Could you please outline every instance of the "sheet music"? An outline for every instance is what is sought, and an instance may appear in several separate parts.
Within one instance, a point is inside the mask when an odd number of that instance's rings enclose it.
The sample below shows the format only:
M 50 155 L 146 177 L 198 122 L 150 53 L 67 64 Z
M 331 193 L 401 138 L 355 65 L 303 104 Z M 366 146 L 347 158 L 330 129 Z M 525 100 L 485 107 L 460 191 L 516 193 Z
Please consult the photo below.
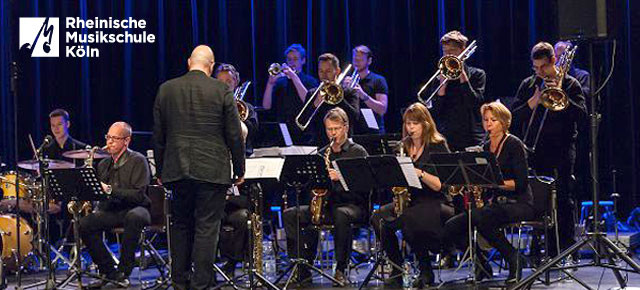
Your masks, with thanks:
M 379 128 L 373 111 L 369 108 L 362 108 L 360 109 L 367 124 L 367 125 L 369 128 L 378 130 Z
M 280 130 L 284 140 L 286 146 L 292 146 L 293 144 L 288 128 L 286 124 L 287 123 L 279 123 Z
M 251 156 L 252 158 L 265 157 L 278 157 L 292 155 L 309 155 L 317 152 L 317 147 L 313 146 L 292 146 L 288 147 L 276 147 L 256 148 Z
M 286 159 L 280 158 L 250 158 L 246 160 L 245 179 L 275 179 L 279 180 L 284 163 Z
M 333 168 L 338 172 L 339 180 L 342 186 L 345 191 L 349 191 L 346 181 L 341 173 L 338 165 L 335 159 L 332 163 Z
M 415 173 L 415 168 L 412 161 L 410 157 L 396 157 L 401 167 L 401 169 L 409 185 L 410 186 L 415 188 L 422 189 L 422 186 L 419 178 L 418 177 L 416 171 Z

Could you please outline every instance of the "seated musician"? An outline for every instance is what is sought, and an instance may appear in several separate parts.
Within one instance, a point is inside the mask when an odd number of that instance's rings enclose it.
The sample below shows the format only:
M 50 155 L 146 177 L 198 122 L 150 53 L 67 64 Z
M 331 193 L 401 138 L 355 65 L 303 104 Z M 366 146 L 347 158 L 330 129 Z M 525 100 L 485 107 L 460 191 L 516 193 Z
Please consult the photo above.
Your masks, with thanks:
M 251 252 L 249 246 L 247 223 L 249 219 L 249 201 L 245 191 L 246 185 L 242 184 L 237 190 L 230 189 L 231 194 L 227 195 L 227 202 L 225 206 L 225 216 L 222 221 L 222 225 L 219 244 L 220 253 L 227 261 L 222 268 L 226 275 L 233 278 L 236 265 L 240 262 L 247 259 Z M 251 153 L 251 141 L 258 129 L 258 120 L 256 112 L 251 104 L 246 103 L 249 111 L 249 117 L 240 124 L 243 126 L 243 138 L 245 142 L 247 150 L 247 155 Z M 220 80 L 226 83 L 231 91 L 235 91 L 239 83 L 239 74 L 233 65 L 227 64 L 222 64 L 215 70 L 215 77 Z
M 404 209 L 399 218 L 392 203 L 384 205 L 371 216 L 371 223 L 390 261 L 394 264 L 391 278 L 384 282 L 389 286 L 402 287 L 402 279 L 400 270 L 403 260 L 399 249 L 398 240 L 395 234 L 397 230 L 402 230 L 403 235 L 415 253 L 419 263 L 420 276 L 414 283 L 415 289 L 433 285 L 434 279 L 429 251 L 435 252 L 439 250 L 441 232 L 444 222 L 453 215 L 453 208 L 450 203 L 441 192 L 442 186 L 440 179 L 436 176 L 432 169 L 425 166 L 430 160 L 430 153 L 445 153 L 449 152 L 445 138 L 439 133 L 433 119 L 425 106 L 421 103 L 413 103 L 403 114 L 403 144 L 404 150 L 412 160 L 417 174 L 422 184 L 423 189 L 409 188 L 411 200 L 408 208 Z
M 511 113 L 504 105 L 498 102 L 492 102 L 482 106 L 480 110 L 483 120 L 483 127 L 489 136 L 489 141 L 483 149 L 494 154 L 500 167 L 505 183 L 493 192 L 484 191 L 483 195 L 493 195 L 493 201 L 483 207 L 473 209 L 471 213 L 472 223 L 477 229 L 479 234 L 486 239 L 488 243 L 499 251 L 502 257 L 506 260 L 509 271 L 506 283 L 515 283 L 521 276 L 522 261 L 518 261 L 517 252 L 505 237 L 501 227 L 507 224 L 533 218 L 534 213 L 532 203 L 532 195 L 528 180 L 528 164 L 524 146 L 521 140 L 513 135 L 509 134 L 509 128 L 511 124 Z M 454 242 L 460 247 L 465 247 L 468 228 L 467 222 L 468 218 L 466 212 L 453 217 L 446 222 L 444 240 Z M 492 269 L 481 252 L 477 257 L 480 263 L 476 267 L 476 279 L 480 280 L 492 277 Z
M 141 232 L 144 227 L 150 224 L 151 218 L 148 209 L 151 203 L 146 191 L 150 181 L 150 170 L 145 156 L 128 148 L 131 141 L 132 129 L 130 125 L 124 122 L 115 122 L 105 136 L 107 144 L 107 151 L 111 156 L 102 160 L 98 165 L 97 172 L 103 189 L 109 196 L 108 200 L 100 202 L 96 210 L 92 213 L 80 219 L 79 229 L 82 240 L 86 245 L 93 261 L 98 267 L 99 272 L 108 279 L 123 284 L 128 284 L 128 278 L 134 266 L 135 260 L 135 249 L 140 237 Z M 110 230 L 117 227 L 124 227 L 121 245 L 120 262 L 116 270 L 114 261 L 102 240 L 102 232 Z M 101 288 L 109 282 L 99 281 L 88 286 L 92 288 Z
M 338 172 L 332 168 L 327 168 L 331 182 L 326 205 L 323 210 L 324 218 L 320 223 L 334 225 L 333 231 L 335 250 L 335 258 L 337 263 L 335 278 L 343 284 L 347 281 L 344 273 L 348 265 L 351 252 L 352 240 L 352 234 L 351 223 L 364 221 L 366 214 L 366 193 L 360 192 L 348 192 L 343 189 L 339 181 Z M 368 156 L 366 150 L 360 145 L 348 139 L 349 125 L 349 120 L 345 111 L 340 108 L 333 108 L 323 118 L 327 137 L 334 140 L 332 146 L 319 149 L 318 154 L 324 155 L 329 152 L 328 159 L 332 161 L 339 158 Z M 302 243 L 300 247 L 302 258 L 312 262 L 317 248 L 318 232 L 313 228 L 309 206 L 301 206 L 299 214 L 300 218 L 300 229 L 305 229 L 300 234 L 301 241 L 296 241 L 298 232 L 297 215 L 297 207 L 291 207 L 284 211 L 283 219 L 287 240 L 287 250 L 290 257 L 297 258 L 298 242 Z M 311 274 L 309 269 L 301 267 L 297 277 L 300 284 L 306 284 L 311 282 Z

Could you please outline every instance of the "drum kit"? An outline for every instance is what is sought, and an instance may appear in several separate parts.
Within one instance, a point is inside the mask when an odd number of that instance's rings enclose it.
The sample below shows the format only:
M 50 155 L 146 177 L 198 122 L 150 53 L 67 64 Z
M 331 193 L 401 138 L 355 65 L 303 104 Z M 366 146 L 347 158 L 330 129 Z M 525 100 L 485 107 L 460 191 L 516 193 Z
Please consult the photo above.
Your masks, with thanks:
M 39 168 L 41 163 L 36 159 L 17 162 L 17 166 L 21 169 L 27 170 L 28 172 L 7 171 L 0 173 L 0 254 L 3 272 L 7 270 L 14 272 L 24 268 L 19 265 L 18 260 L 24 261 L 29 256 L 35 256 L 44 257 L 41 252 L 45 243 L 41 227 L 37 223 L 43 221 L 42 217 L 45 215 L 43 203 L 45 199 L 43 194 L 42 181 Z M 63 160 L 45 159 L 44 163 L 48 165 L 48 169 L 60 169 L 75 168 L 75 163 Z M 90 148 L 63 152 L 64 157 L 72 159 L 87 159 L 90 154 Z M 31 215 L 34 224 L 30 224 L 26 219 L 15 213 L 14 209 L 19 198 L 21 212 Z M 110 155 L 105 151 L 99 151 L 94 155 L 96 159 L 105 158 Z M 18 228 L 20 229 L 20 240 L 16 233 Z M 19 218 L 20 227 L 16 226 Z M 18 239 L 20 243 L 18 248 Z

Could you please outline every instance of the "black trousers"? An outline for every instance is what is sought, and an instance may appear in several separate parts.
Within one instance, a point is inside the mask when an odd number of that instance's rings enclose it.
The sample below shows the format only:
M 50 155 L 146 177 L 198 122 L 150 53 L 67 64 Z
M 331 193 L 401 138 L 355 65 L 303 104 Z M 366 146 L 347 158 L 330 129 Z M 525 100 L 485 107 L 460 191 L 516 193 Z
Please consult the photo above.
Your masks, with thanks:
M 504 258 L 508 259 L 517 253 L 516 251 L 506 238 L 501 227 L 510 223 L 532 219 L 534 214 L 533 209 L 530 205 L 521 203 L 505 204 L 492 203 L 479 209 L 473 209 L 471 213 L 471 218 L 472 225 L 476 227 L 479 233 L 486 239 L 488 243 L 499 251 Z M 460 250 L 467 246 L 468 228 L 468 216 L 466 211 L 453 217 L 446 222 L 444 228 L 443 241 L 449 242 L 448 247 L 457 246 Z
M 134 266 L 135 260 L 135 250 L 139 240 L 142 229 L 151 223 L 151 219 L 149 211 L 143 207 L 136 207 L 130 210 L 112 211 L 105 211 L 99 210 L 80 219 L 79 224 L 79 231 L 82 239 L 88 249 L 94 263 L 98 266 L 100 273 L 105 274 L 109 274 L 115 271 L 115 262 L 109 253 L 102 239 L 102 232 L 121 226 L 124 227 L 124 231 L 121 242 L 120 264 L 118 266 L 118 270 L 129 276 Z
M 427 265 L 430 261 L 429 251 L 439 251 L 440 245 L 441 225 L 454 214 L 454 208 L 436 200 L 423 205 L 414 205 L 406 209 L 407 214 L 396 218 L 393 209 L 393 204 L 389 203 L 374 212 L 370 220 L 376 234 L 376 237 L 380 240 L 382 247 L 390 261 L 397 265 L 402 266 L 402 256 L 396 233 L 398 230 L 402 230 L 406 240 L 409 244 L 415 253 L 420 265 Z
M 221 256 L 227 258 L 232 264 L 247 259 L 251 252 L 249 248 L 248 241 L 249 230 L 247 226 L 247 222 L 249 219 L 249 210 L 235 207 L 230 212 L 227 208 L 227 213 L 222 222 L 222 228 L 220 236 L 220 243 L 219 247 Z
M 325 217 L 324 224 L 332 224 L 334 227 L 332 233 L 334 238 L 335 256 L 337 264 L 337 270 L 344 271 L 348 265 L 350 254 L 351 256 L 353 233 L 351 226 L 354 223 L 364 222 L 364 210 L 356 205 L 346 204 L 337 206 L 326 206 L 327 211 Z M 314 229 L 311 223 L 311 218 L 309 206 L 300 206 L 300 229 L 305 229 L 300 232 L 301 245 L 300 249 L 302 257 L 310 261 L 314 258 L 318 243 L 318 231 Z M 297 237 L 298 230 L 297 217 L 298 212 L 296 207 L 292 207 L 285 210 L 283 214 L 283 222 L 287 239 L 287 249 L 290 257 L 297 257 L 298 242 Z
M 213 284 L 213 273 L 212 266 L 215 261 L 215 251 L 218 243 L 221 220 L 224 214 L 225 196 L 229 185 L 216 184 L 194 180 L 182 180 L 165 184 L 173 193 L 173 199 L 171 205 L 171 211 L 173 218 L 171 226 L 171 247 L 172 269 L 172 279 L 176 288 L 205 289 Z

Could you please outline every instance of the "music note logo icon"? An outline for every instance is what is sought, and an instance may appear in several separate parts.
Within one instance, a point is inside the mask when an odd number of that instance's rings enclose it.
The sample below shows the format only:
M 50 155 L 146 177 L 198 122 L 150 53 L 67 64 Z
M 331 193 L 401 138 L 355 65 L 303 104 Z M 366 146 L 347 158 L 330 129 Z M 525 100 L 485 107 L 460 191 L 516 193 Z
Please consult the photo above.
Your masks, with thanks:
M 20 17 L 19 22 L 19 36 L 20 50 L 24 51 L 33 57 L 59 57 L 59 37 L 60 29 L 58 17 Z

